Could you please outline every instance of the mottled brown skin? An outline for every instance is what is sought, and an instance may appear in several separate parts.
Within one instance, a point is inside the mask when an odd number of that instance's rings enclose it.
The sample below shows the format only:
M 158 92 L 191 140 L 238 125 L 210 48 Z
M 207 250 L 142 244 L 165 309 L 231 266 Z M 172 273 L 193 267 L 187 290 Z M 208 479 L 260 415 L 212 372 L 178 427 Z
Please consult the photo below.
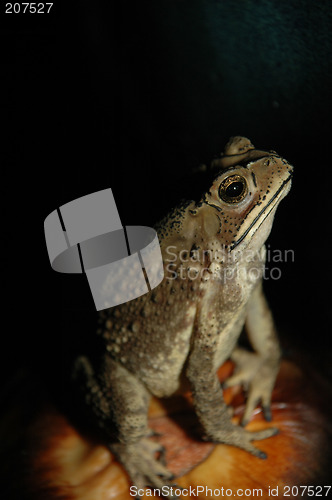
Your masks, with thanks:
M 157 227 L 165 268 L 165 277 L 159 286 L 144 296 L 100 313 L 100 332 L 105 344 L 105 350 L 98 365 L 93 368 L 87 357 L 79 357 L 75 367 L 75 378 L 80 381 L 85 397 L 100 427 L 107 431 L 115 426 L 117 435 L 110 437 L 109 446 L 125 467 L 133 483 L 138 487 L 162 487 L 171 477 L 168 470 L 154 458 L 159 446 L 148 439 L 147 415 L 150 396 L 166 397 L 188 388 L 192 390 L 195 410 L 203 429 L 205 439 L 237 446 L 259 457 L 265 455 L 250 442 L 273 436 L 277 431 L 271 428 L 253 433 L 231 423 L 229 412 L 225 405 L 216 372 L 220 365 L 231 357 L 238 364 L 235 374 L 227 381 L 228 385 L 240 383 L 248 387 L 248 400 L 242 423 L 247 423 L 256 405 L 261 402 L 267 419 L 271 420 L 270 399 L 279 364 L 280 351 L 272 316 L 262 290 L 262 277 L 265 260 L 265 241 L 270 231 L 278 202 L 289 192 L 292 167 L 274 152 L 257 151 L 247 138 L 235 137 L 227 144 L 224 154 L 210 164 L 217 174 L 211 186 L 198 203 L 186 202 L 175 209 L 159 223 Z M 234 174 L 243 180 L 243 192 L 239 201 L 224 200 L 220 186 L 234 179 Z M 235 347 L 244 324 L 254 352 L 248 352 Z

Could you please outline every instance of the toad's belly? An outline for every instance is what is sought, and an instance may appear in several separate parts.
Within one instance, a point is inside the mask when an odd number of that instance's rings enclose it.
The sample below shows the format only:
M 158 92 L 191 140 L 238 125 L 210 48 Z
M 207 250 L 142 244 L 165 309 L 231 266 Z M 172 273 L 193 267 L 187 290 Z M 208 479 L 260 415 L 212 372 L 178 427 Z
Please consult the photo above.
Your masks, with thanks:
M 244 324 L 246 315 L 246 307 L 244 306 L 238 313 L 226 326 L 219 334 L 214 366 L 216 370 L 229 358 L 233 351 L 236 345 Z
M 190 349 L 190 339 L 192 334 L 196 312 L 196 306 L 192 305 L 188 310 L 186 314 L 187 319 L 185 327 L 177 332 L 173 337 L 173 343 L 171 347 L 168 346 L 167 355 L 161 352 L 155 355 L 151 363 L 140 371 L 140 378 L 152 394 L 158 397 L 167 397 L 178 391 L 181 384 L 181 374 Z

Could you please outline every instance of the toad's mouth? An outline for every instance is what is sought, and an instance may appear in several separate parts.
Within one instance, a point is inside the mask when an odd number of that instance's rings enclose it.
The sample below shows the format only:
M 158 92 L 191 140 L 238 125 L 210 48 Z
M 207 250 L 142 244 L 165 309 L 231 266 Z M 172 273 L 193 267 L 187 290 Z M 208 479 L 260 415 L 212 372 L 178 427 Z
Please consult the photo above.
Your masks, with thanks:
M 260 221 L 260 223 L 256 231 L 266 219 L 272 211 L 286 194 L 287 194 L 289 190 L 285 193 L 286 187 L 292 178 L 292 173 L 281 185 L 279 189 L 275 193 L 268 202 L 261 210 L 253 220 L 249 226 L 239 238 L 234 242 L 230 245 L 230 250 L 232 250 L 238 246 L 246 237 L 254 227 Z M 264 214 L 263 220 L 260 220 Z

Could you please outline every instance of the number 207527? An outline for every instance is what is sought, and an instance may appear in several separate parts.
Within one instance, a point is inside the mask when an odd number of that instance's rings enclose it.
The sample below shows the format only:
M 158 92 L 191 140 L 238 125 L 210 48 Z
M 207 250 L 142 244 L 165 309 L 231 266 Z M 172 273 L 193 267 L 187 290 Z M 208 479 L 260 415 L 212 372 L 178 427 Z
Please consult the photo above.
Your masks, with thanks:
M 52 7 L 54 3 L 21 3 L 15 2 L 17 3 L 5 3 L 5 13 L 8 14 L 49 14 Z

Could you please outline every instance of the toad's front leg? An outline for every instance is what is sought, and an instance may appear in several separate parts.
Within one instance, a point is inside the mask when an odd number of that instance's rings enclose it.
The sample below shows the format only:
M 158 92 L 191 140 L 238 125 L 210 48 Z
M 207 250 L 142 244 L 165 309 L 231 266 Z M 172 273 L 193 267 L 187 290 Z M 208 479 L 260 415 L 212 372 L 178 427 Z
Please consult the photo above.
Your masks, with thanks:
M 233 445 L 243 449 L 260 458 L 266 458 L 265 453 L 255 447 L 251 442 L 255 440 L 261 440 L 272 436 L 278 433 L 278 429 L 270 428 L 256 432 L 252 432 L 246 431 L 243 427 L 235 425 L 231 422 L 230 415 L 226 405 L 223 399 L 222 389 L 214 367 L 215 348 L 213 342 L 201 335 L 197 335 L 194 339 L 191 353 L 188 362 L 186 373 L 191 385 L 195 410 L 205 433 L 205 439 L 215 442 Z M 229 354 L 225 353 L 225 361 Z
M 280 348 L 272 315 L 262 289 L 261 283 L 254 291 L 248 305 L 246 323 L 246 328 L 248 336 L 253 348 L 254 352 L 250 352 L 243 349 L 236 348 L 233 352 L 230 358 L 235 362 L 236 368 L 234 375 L 226 381 L 225 386 L 228 387 L 238 384 L 242 384 L 246 389 L 248 394 L 246 406 L 241 425 L 245 425 L 249 420 L 257 404 L 261 403 L 266 420 L 272 420 L 271 409 L 271 397 L 277 374 L 279 370 Z

